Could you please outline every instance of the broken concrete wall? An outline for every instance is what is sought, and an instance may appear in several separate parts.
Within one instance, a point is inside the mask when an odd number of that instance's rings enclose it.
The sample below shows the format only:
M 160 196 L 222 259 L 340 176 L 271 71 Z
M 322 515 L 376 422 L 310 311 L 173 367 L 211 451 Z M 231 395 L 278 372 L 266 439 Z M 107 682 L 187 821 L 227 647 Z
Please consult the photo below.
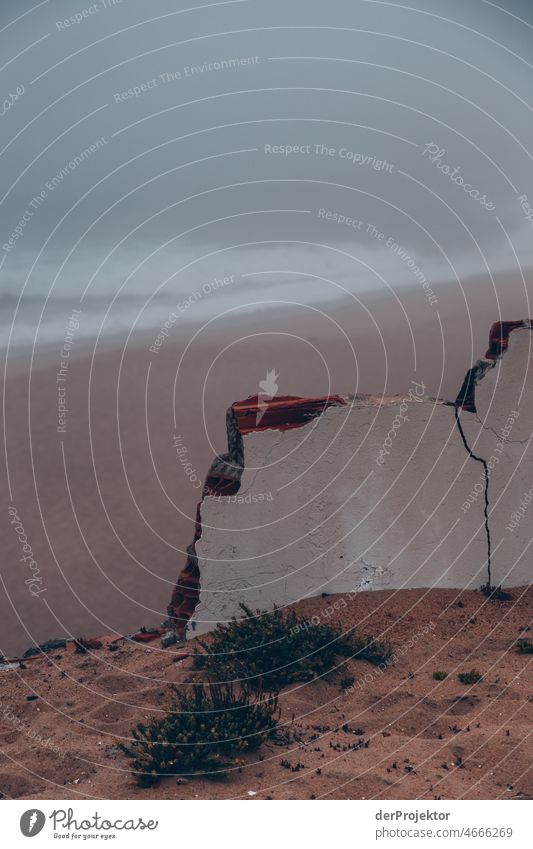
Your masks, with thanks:
M 201 533 L 194 544 L 200 583 L 199 600 L 189 623 L 188 634 L 205 632 L 239 612 L 241 601 L 253 608 L 270 608 L 322 593 L 349 593 L 362 590 L 416 587 L 479 587 L 483 584 L 513 586 L 531 583 L 531 522 L 526 509 L 533 500 L 533 455 L 530 444 L 533 416 L 530 325 L 516 322 L 500 347 L 483 361 L 474 374 L 468 407 L 425 397 L 422 386 L 413 382 L 403 397 L 388 398 L 358 397 L 343 405 L 341 399 L 302 425 L 278 430 L 275 420 L 262 431 L 251 430 L 244 437 L 244 466 L 238 492 L 228 496 L 207 494 L 201 506 Z

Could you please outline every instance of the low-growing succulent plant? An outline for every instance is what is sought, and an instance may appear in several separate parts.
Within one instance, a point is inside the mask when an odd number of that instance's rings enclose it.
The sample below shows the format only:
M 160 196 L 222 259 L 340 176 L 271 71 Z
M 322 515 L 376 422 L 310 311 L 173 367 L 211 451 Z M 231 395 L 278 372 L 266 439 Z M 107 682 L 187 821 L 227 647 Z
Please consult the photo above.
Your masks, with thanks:
M 521 639 L 516 642 L 516 649 L 519 654 L 533 654 L 533 643 L 530 641 L 525 639 Z
M 433 674 L 433 679 L 437 681 L 441 681 L 446 679 L 448 674 L 447 672 L 443 671 L 434 671 Z
M 217 625 L 209 641 L 200 643 L 202 650 L 196 652 L 194 662 L 195 668 L 205 670 L 209 678 L 220 681 L 240 681 L 253 690 L 277 691 L 290 684 L 323 676 L 335 668 L 338 655 L 377 664 L 389 663 L 393 652 L 389 646 L 369 639 L 360 640 L 351 635 L 345 635 L 331 625 L 299 618 L 293 610 L 283 614 L 278 608 L 270 612 L 251 610 L 241 603 L 244 616 L 238 620 L 235 616 L 229 623 Z
M 459 673 L 458 676 L 459 681 L 464 684 L 472 684 L 479 683 L 482 679 L 482 674 L 476 669 L 474 668 L 468 672 Z
M 120 744 L 120 748 L 132 761 L 132 771 L 140 787 L 148 787 L 164 776 L 196 776 L 211 779 L 223 778 L 228 767 L 234 765 L 237 754 L 257 749 L 276 726 L 278 710 L 277 697 L 271 693 L 253 697 L 245 688 L 237 692 L 232 685 L 193 684 L 192 691 L 182 692 L 175 687 L 173 704 L 164 718 L 151 720 L 148 724 L 139 724 L 133 732 L 134 741 L 129 745 Z

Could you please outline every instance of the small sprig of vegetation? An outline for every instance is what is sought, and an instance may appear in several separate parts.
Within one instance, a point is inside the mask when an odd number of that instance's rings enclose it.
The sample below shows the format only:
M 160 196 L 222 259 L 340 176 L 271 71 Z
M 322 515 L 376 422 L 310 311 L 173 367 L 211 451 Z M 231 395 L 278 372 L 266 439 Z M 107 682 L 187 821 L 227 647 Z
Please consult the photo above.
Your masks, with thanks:
M 345 691 L 350 690 L 353 686 L 355 682 L 355 677 L 352 675 L 347 675 L 342 678 L 340 682 L 340 690 Z
M 479 683 L 482 679 L 482 674 L 476 669 L 474 668 L 468 672 L 459 673 L 458 678 L 461 683 L 469 685 Z
M 487 584 L 480 586 L 480 592 L 492 601 L 511 601 L 513 597 L 510 593 L 507 592 L 502 589 L 501 585 L 497 586 L 494 586 Z
M 334 669 L 338 655 L 377 664 L 388 663 L 392 655 L 390 646 L 370 640 L 359 640 L 350 635 L 343 635 L 339 630 L 328 624 L 316 623 L 300 618 L 292 610 L 284 614 L 277 608 L 270 612 L 258 611 L 254 612 L 245 605 L 241 604 L 244 616 L 238 619 L 234 617 L 229 623 L 217 625 L 209 642 L 199 642 L 203 651 L 196 651 L 194 662 L 195 668 L 205 670 L 210 678 L 218 680 L 234 680 L 242 682 L 255 691 L 278 691 L 284 687 L 299 681 L 306 681 L 326 674 Z
M 530 641 L 525 639 L 521 639 L 516 642 L 516 649 L 519 654 L 533 654 L 533 643 Z
M 434 671 L 433 674 L 433 679 L 437 681 L 441 681 L 446 679 L 448 674 L 447 672 L 443 671 Z
M 174 687 L 175 698 L 167 715 L 161 719 L 154 719 L 147 724 L 139 724 L 133 732 L 134 742 L 130 745 L 120 744 L 120 748 L 132 761 L 132 771 L 140 787 L 148 787 L 157 782 L 161 776 L 195 775 L 210 779 L 222 778 L 239 753 L 256 750 L 275 727 L 278 712 L 277 697 L 272 694 L 262 694 L 261 698 L 252 699 L 250 692 L 245 689 L 236 692 L 232 685 L 211 684 L 194 684 L 192 690 L 184 693 Z
M 353 651 L 352 658 L 358 660 L 363 660 L 377 666 L 384 665 L 391 665 L 393 652 L 391 646 L 383 642 L 378 642 L 370 638 L 363 640 L 352 640 L 351 646 Z

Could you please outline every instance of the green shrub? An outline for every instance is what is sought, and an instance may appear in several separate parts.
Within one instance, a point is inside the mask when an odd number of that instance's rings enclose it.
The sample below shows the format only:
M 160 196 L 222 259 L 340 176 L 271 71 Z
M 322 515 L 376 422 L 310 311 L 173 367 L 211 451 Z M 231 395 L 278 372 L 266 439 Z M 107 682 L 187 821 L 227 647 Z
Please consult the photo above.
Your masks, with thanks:
M 237 694 L 232 685 L 194 684 L 191 692 L 183 693 L 174 688 L 175 700 L 168 714 L 163 719 L 154 719 L 146 725 L 141 723 L 133 732 L 134 742 L 129 745 L 119 744 L 121 748 L 132 761 L 132 771 L 140 787 L 148 787 L 165 775 L 194 775 L 212 779 L 223 777 L 227 768 L 234 764 L 237 754 L 257 749 L 276 725 L 277 698 L 270 693 L 252 701 L 250 693 L 244 689 Z
M 458 674 L 458 678 L 461 683 L 466 684 L 472 684 L 479 683 L 482 679 L 482 675 L 477 669 L 473 669 L 468 672 Z
M 434 671 L 433 674 L 433 679 L 437 681 L 441 681 L 446 679 L 448 673 L 444 671 Z
M 516 644 L 516 649 L 519 654 L 533 654 L 533 644 L 529 640 L 523 639 L 519 639 Z
M 241 603 L 244 616 L 238 620 L 235 616 L 229 623 L 217 625 L 209 642 L 200 642 L 203 652 L 195 651 L 195 668 L 205 670 L 210 678 L 218 680 L 238 680 L 257 691 L 277 691 L 295 682 L 309 680 L 324 675 L 334 669 L 338 655 L 366 661 L 377 664 L 390 661 L 392 653 L 390 647 L 371 640 L 357 640 L 349 636 L 343 636 L 340 631 L 327 624 L 316 624 L 298 617 L 294 611 L 283 614 L 278 608 L 271 612 L 252 611 Z

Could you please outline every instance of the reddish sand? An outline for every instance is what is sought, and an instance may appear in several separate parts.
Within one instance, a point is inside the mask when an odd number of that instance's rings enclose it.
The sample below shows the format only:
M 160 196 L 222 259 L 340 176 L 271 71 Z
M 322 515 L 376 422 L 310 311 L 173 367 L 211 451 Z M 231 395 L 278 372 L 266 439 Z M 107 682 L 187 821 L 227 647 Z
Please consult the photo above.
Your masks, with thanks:
M 6 797 L 41 799 L 110 798 L 250 798 L 298 799 L 321 798 L 456 799 L 533 799 L 531 727 L 533 704 L 531 656 L 516 653 L 516 639 L 531 637 L 526 628 L 533 614 L 533 588 L 516 588 L 511 602 L 489 602 L 477 592 L 420 590 L 362 593 L 328 619 L 347 628 L 357 623 L 360 634 L 390 641 L 397 661 L 382 672 L 365 662 L 349 660 L 324 679 L 286 689 L 281 696 L 281 720 L 291 741 L 281 746 L 268 742 L 223 781 L 167 778 L 148 790 L 140 790 L 132 781 L 125 756 L 117 748 L 117 743 L 128 739 L 133 726 L 168 705 L 169 684 L 186 681 L 190 660 L 173 663 L 174 649 L 160 650 L 158 642 L 142 646 L 129 644 L 115 653 L 103 648 L 84 656 L 59 651 L 24 668 L 2 673 L 0 792 Z M 337 597 L 301 602 L 296 608 L 307 617 L 324 614 Z M 482 682 L 470 686 L 459 683 L 457 673 L 475 667 L 483 674 Z M 355 677 L 355 688 L 344 694 L 339 683 L 347 674 Z M 433 681 L 432 672 L 441 669 L 449 674 L 443 682 Z M 363 739 L 363 746 L 352 751 L 347 747 Z
M 215 452 L 225 450 L 225 409 L 231 402 L 255 394 L 268 369 L 277 369 L 280 394 L 313 395 L 362 392 L 393 394 L 404 392 L 413 378 L 424 382 L 430 395 L 454 398 L 469 365 L 486 351 L 489 326 L 501 315 L 486 280 L 469 282 L 466 288 L 470 311 L 457 287 L 442 287 L 437 308 L 430 305 L 421 289 L 403 289 L 398 296 L 363 296 L 359 305 L 354 301 L 322 307 L 325 314 L 300 308 L 259 313 L 212 325 L 191 342 L 196 327 L 177 324 L 157 355 L 149 352 L 156 331 L 129 344 L 122 361 L 119 343 L 98 347 L 94 360 L 75 342 L 66 385 L 68 410 L 65 435 L 58 433 L 57 384 L 59 349 L 38 357 L 28 381 L 28 355 L 20 354 L 9 361 L 6 388 L 6 438 L 11 494 L 1 458 L 0 493 L 7 502 L 10 494 L 38 565 L 43 593 L 35 599 L 24 582 L 31 576 L 7 513 L 2 528 L 2 616 L 0 622 L 0 650 L 9 656 L 48 638 L 122 632 L 157 624 L 165 617 L 172 586 L 185 560 L 183 551 L 193 537 L 193 521 L 201 483 Z M 187 476 L 178 459 L 172 440 L 180 434 L 194 478 Z M 520 318 L 527 310 L 516 300 L 506 303 L 505 318 Z

